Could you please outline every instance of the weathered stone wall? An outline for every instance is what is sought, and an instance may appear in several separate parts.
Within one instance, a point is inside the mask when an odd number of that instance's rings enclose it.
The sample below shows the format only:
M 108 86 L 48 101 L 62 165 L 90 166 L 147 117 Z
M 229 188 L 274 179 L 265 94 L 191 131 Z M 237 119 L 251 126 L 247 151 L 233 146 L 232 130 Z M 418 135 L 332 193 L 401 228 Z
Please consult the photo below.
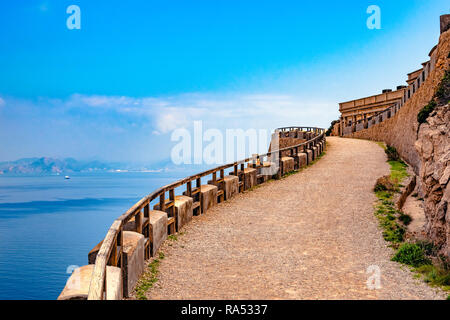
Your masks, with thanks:
M 421 163 L 420 157 L 414 146 L 417 139 L 418 128 L 417 115 L 420 110 L 431 100 L 439 83 L 443 76 L 445 71 L 449 66 L 449 61 L 448 57 L 450 49 L 450 30 L 441 34 L 437 50 L 436 66 L 427 79 L 411 98 L 403 106 L 393 117 L 364 130 L 350 134 L 349 137 L 367 139 L 377 141 L 383 141 L 390 145 L 394 146 L 402 157 L 413 167 L 415 173 L 419 174 Z
M 424 195 L 425 212 L 426 220 L 425 230 L 427 235 L 440 250 L 440 253 L 450 257 L 450 211 L 449 207 L 450 199 L 450 184 L 448 183 L 450 178 L 450 104 L 436 108 L 424 124 L 420 126 L 418 137 L 415 145 L 421 160 L 422 164 L 420 172 L 420 178 Z

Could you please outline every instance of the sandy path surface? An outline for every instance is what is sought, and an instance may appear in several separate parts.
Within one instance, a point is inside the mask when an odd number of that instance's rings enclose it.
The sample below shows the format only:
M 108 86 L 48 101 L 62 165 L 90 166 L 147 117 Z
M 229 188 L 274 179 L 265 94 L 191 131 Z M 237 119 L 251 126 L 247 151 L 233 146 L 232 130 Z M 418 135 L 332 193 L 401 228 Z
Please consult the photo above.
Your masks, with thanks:
M 376 199 L 372 191 L 376 179 L 390 171 L 383 150 L 375 143 L 363 140 L 336 138 L 328 138 L 329 144 L 326 155 L 314 165 L 284 179 L 267 183 L 252 191 L 241 194 L 198 217 L 185 227 L 178 240 L 167 240 L 161 250 L 166 254 L 160 265 L 159 280 L 147 294 L 149 299 L 444 299 L 446 295 L 416 279 L 408 269 L 390 260 L 393 251 L 386 245 L 373 212 L 373 204 Z M 365 271 L 372 265 L 379 266 L 381 274 L 381 288 L 369 290 L 366 283 L 369 276 Z

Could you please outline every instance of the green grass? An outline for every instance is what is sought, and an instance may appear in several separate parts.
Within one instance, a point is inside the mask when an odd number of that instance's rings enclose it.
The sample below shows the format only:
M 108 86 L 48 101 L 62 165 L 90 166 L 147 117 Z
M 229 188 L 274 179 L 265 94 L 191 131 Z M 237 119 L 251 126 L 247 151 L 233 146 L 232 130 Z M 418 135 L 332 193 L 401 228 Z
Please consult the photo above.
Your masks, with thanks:
M 282 178 L 285 178 L 298 173 L 302 170 L 300 169 L 298 170 L 294 170 L 289 172 L 285 174 L 284 174 Z
M 385 146 L 384 142 L 376 142 L 379 146 L 385 150 L 386 150 L 386 146 Z
M 431 261 L 425 255 L 423 248 L 419 245 L 415 243 L 403 243 L 398 249 L 398 250 L 391 260 L 410 266 L 415 267 L 420 267 L 431 264 Z
M 441 257 L 441 263 L 433 266 L 430 256 L 435 256 L 437 251 L 431 243 L 425 242 L 408 243 L 404 242 L 405 228 L 411 221 L 411 217 L 396 209 L 393 201 L 395 193 L 400 189 L 403 180 L 408 176 L 407 169 L 407 164 L 400 159 L 396 161 L 388 160 L 390 167 L 390 175 L 377 180 L 374 190 L 378 200 L 375 206 L 375 216 L 379 219 L 379 224 L 383 231 L 383 238 L 392 244 L 390 246 L 398 249 L 391 260 L 410 266 L 415 273 L 415 278 L 420 278 L 431 286 L 436 286 L 441 288 L 445 291 L 450 291 L 450 270 L 448 261 Z M 386 151 L 387 155 L 395 156 L 396 150 L 391 148 L 388 153 L 387 148 L 383 142 L 375 142 Z M 395 188 L 390 188 L 386 178 L 395 185 Z M 446 299 L 450 301 L 450 294 Z M 418 197 L 418 193 L 412 196 Z M 424 200 L 420 198 L 417 200 Z
M 163 252 L 159 252 L 159 258 L 155 259 L 148 264 L 147 269 L 142 275 L 139 280 L 135 288 L 135 294 L 137 299 L 142 300 L 147 300 L 146 293 L 157 281 L 158 269 L 160 262 L 165 257 Z
M 244 193 L 252 191 L 261 187 L 261 184 L 257 185 L 256 185 L 244 191 Z
M 391 168 L 390 173 L 390 179 L 398 184 L 402 182 L 405 178 L 409 176 L 406 169 L 407 168 L 407 164 L 400 160 L 401 161 L 388 161 L 389 164 Z
M 423 265 L 413 270 L 423 277 L 421 278 L 426 282 L 433 286 L 437 286 L 441 287 L 445 291 L 450 291 L 450 270 L 444 269 L 445 268 L 435 266 L 431 264 L 426 264 L 428 265 Z
M 383 231 L 383 237 L 386 241 L 391 242 L 391 246 L 395 247 L 399 245 L 404 239 L 405 229 L 398 221 L 397 217 L 399 213 L 395 208 L 393 200 L 393 193 L 390 191 L 377 191 L 376 194 L 378 201 L 375 207 L 375 214 Z
M 176 234 L 172 234 L 168 236 L 168 239 L 173 241 L 177 241 L 178 239 L 177 235 Z
M 397 151 L 395 147 L 388 145 L 387 145 L 385 149 L 385 152 L 387 156 L 389 161 L 398 161 L 400 160 L 400 156 Z
M 382 233 L 384 240 L 390 242 L 392 247 L 396 248 L 403 242 L 406 230 L 404 226 L 408 224 L 411 220 L 410 216 L 405 215 L 400 211 L 396 209 L 394 201 L 394 196 L 399 187 L 399 183 L 407 176 L 406 168 L 406 164 L 400 161 L 389 161 L 391 168 L 389 176 L 382 177 L 378 179 L 374 189 L 375 194 L 378 200 L 375 206 L 375 214 L 383 231 Z M 381 147 L 385 147 L 379 143 L 378 143 Z

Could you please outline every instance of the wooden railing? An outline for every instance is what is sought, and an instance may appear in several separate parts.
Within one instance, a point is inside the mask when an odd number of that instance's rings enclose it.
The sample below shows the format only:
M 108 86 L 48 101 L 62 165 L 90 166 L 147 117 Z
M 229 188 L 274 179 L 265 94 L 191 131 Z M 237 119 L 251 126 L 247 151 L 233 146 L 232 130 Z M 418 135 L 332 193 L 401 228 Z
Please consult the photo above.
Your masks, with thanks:
M 158 199 L 159 203 L 159 210 L 164 211 L 171 209 L 168 215 L 168 227 L 171 234 L 175 232 L 174 204 L 175 200 L 175 189 L 184 185 L 186 186 L 185 196 L 186 195 L 194 198 L 194 207 L 199 209 L 199 196 L 201 184 L 201 178 L 207 176 L 211 175 L 213 183 L 221 184 L 224 180 L 225 170 L 233 167 L 233 175 L 238 176 L 242 184 L 242 175 L 247 162 L 254 168 L 260 167 L 263 163 L 265 158 L 273 161 L 272 155 L 276 155 L 278 160 L 278 168 L 280 168 L 280 164 L 282 152 L 288 152 L 292 157 L 311 148 L 320 142 L 325 140 L 325 130 L 321 128 L 309 127 L 286 127 L 277 129 L 274 132 L 281 132 L 280 134 L 292 131 L 312 132 L 312 138 L 300 144 L 276 150 L 272 150 L 265 154 L 261 154 L 255 155 L 251 158 L 220 166 L 177 181 L 156 190 L 143 198 L 114 221 L 101 244 L 95 259 L 95 264 L 90 284 L 88 295 L 88 300 L 101 300 L 105 297 L 106 287 L 106 269 L 107 265 L 119 267 L 123 270 L 122 247 L 123 249 L 123 238 L 122 234 L 124 225 L 134 218 L 136 231 L 143 234 L 146 238 L 145 247 L 145 257 L 150 258 L 149 216 L 150 210 L 150 205 L 153 200 Z M 170 195 L 166 200 L 166 193 Z M 195 186 L 191 185 L 195 182 Z

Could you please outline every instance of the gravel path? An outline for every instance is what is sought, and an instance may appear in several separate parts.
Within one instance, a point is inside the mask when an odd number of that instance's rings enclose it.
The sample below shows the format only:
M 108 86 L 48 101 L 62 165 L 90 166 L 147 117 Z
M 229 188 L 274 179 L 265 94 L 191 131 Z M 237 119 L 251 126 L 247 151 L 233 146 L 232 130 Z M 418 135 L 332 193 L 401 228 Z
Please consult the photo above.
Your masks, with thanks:
M 147 294 L 149 299 L 444 299 L 446 295 L 415 278 L 407 268 L 390 261 L 392 250 L 386 245 L 373 212 L 374 195 L 372 188 L 377 178 L 390 172 L 383 150 L 375 143 L 363 140 L 337 138 L 331 137 L 326 155 L 314 165 L 282 180 L 270 182 L 252 191 L 241 194 L 209 211 L 206 215 L 196 217 L 184 229 L 178 240 L 167 240 L 161 250 L 166 254 L 160 265 L 159 280 Z M 381 289 L 369 290 L 366 283 L 369 276 L 366 271 L 370 265 L 379 266 L 381 273 Z

